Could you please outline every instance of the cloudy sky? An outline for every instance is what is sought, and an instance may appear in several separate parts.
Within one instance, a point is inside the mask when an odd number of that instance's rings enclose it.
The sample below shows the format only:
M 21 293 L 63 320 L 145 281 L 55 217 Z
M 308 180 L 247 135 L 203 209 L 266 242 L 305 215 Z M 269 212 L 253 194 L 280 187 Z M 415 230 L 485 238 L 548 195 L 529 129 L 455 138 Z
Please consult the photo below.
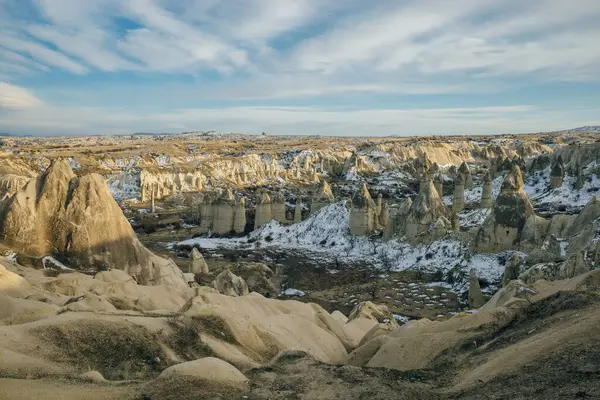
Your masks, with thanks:
M 555 130 L 600 123 L 600 0 L 292 0 L 0 0 L 0 132 L 49 135 L 102 134 L 203 130 L 292 134 L 374 135 L 477 134 Z

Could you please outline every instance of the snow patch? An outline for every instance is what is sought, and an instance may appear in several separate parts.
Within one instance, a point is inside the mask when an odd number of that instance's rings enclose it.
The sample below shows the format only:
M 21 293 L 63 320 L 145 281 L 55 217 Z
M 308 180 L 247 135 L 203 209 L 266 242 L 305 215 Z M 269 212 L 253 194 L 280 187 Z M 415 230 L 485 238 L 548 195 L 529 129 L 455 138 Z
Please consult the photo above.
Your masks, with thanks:
M 284 295 L 291 296 L 296 296 L 301 297 L 305 296 L 305 292 L 302 291 L 297 289 L 289 288 L 282 291 L 283 296 Z
M 349 230 L 349 211 L 344 202 L 338 202 L 320 210 L 305 221 L 289 226 L 285 226 L 273 221 L 254 231 L 246 238 L 223 239 L 197 238 L 184 241 L 179 245 L 193 246 L 198 245 L 203 248 L 248 249 L 255 247 L 274 249 L 289 252 L 301 252 L 303 256 L 320 261 L 345 264 L 366 263 L 384 271 L 418 270 L 425 273 L 441 273 L 446 276 L 451 272 L 456 279 L 453 288 L 457 290 L 464 290 L 468 282 L 468 271 L 473 268 L 480 278 L 492 284 L 500 281 L 504 267 L 502 256 L 495 254 L 473 254 L 469 257 L 467 246 L 454 238 L 445 237 L 431 243 L 412 246 L 404 240 L 393 239 L 386 242 L 377 237 L 353 236 Z
M 46 265 L 47 263 L 51 263 L 52 265 L 57 267 L 63 270 L 74 270 L 71 268 L 67 267 L 63 264 L 51 256 L 46 256 L 42 258 L 42 261 L 44 269 L 49 269 Z

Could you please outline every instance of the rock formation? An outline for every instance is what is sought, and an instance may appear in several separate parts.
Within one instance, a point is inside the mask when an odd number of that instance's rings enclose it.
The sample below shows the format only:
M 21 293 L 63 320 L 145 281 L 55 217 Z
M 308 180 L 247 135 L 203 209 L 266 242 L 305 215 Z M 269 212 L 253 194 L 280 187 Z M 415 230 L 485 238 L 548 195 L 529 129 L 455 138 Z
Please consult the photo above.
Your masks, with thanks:
M 394 205 L 390 207 L 389 214 L 386 225 L 383 235 L 383 240 L 388 240 L 398 233 L 402 234 L 402 230 L 407 216 L 411 208 L 413 203 L 411 199 L 407 197 L 398 204 Z
M 37 257 L 51 255 L 68 265 L 89 272 L 108 270 L 115 268 L 123 270 L 136 279 L 138 283 L 149 285 L 165 283 L 180 286 L 186 285 L 181 272 L 172 261 L 160 258 L 149 251 L 140 243 L 118 205 L 112 197 L 105 182 L 100 175 L 91 174 L 76 178 L 68 162 L 64 160 L 55 160 L 45 172 L 36 179 L 30 180 L 26 186 L 2 203 L 0 214 L 0 240 L 24 253 Z
M 296 200 L 295 208 L 294 209 L 294 223 L 298 223 L 302 221 L 302 200 L 299 196 Z
M 205 174 L 197 170 L 187 171 L 183 170 L 177 171 L 164 171 L 152 169 L 143 169 L 140 174 L 140 200 L 144 202 L 149 201 L 153 192 L 157 200 L 172 195 L 177 192 L 194 192 L 201 191 L 205 186 L 207 182 L 207 178 Z
M 456 212 L 452 212 L 451 215 L 451 223 L 453 231 L 457 233 L 460 232 L 460 220 L 458 215 Z
M 243 388 L 246 383 L 247 379 L 240 371 L 230 364 L 220 359 L 212 357 L 207 357 L 174 365 L 161 372 L 157 379 L 159 382 L 165 380 L 187 378 L 189 380 L 197 380 L 199 385 L 219 385 L 220 388 L 239 387 Z
M 578 190 L 582 189 L 585 183 L 585 180 L 583 176 L 581 163 L 577 158 L 574 163 L 573 171 L 575 176 L 574 189 Z
M 286 214 L 286 203 L 284 195 L 282 192 L 277 192 L 273 197 L 271 207 L 272 214 L 272 218 L 276 221 L 280 223 L 287 223 Z
M 280 293 L 280 286 L 278 277 L 274 274 L 273 270 L 263 263 L 253 262 L 239 262 L 234 265 L 226 267 L 234 272 L 235 274 L 246 282 L 249 292 L 256 292 L 268 298 L 275 297 Z
M 372 232 L 376 227 L 376 205 L 369 193 L 366 184 L 363 184 L 362 189 L 353 197 L 350 213 L 350 219 L 349 223 L 350 227 L 350 232 L 354 235 L 366 235 Z
M 267 192 L 262 192 L 259 196 L 257 200 L 256 210 L 255 217 L 255 223 L 254 228 L 256 229 L 272 221 L 273 218 L 271 205 L 272 206 L 271 198 Z
M 240 277 L 232 273 L 229 269 L 225 269 L 216 277 L 213 283 L 214 288 L 221 294 L 228 296 L 243 296 L 249 294 L 248 286 L 244 280 Z
M 468 302 L 470 307 L 474 309 L 479 308 L 485 304 L 486 300 L 481 290 L 480 286 L 479 281 L 474 270 L 470 270 L 470 277 L 468 295 Z
M 235 205 L 234 222 L 233 230 L 237 234 L 243 234 L 245 231 L 247 221 L 246 216 L 246 207 L 245 209 L 246 201 L 244 198 L 238 198 Z
M 443 175 L 441 174 L 437 174 L 434 179 L 434 184 L 440 198 L 443 198 L 443 181 L 444 183 Z
M 381 211 L 378 216 L 378 223 L 380 227 L 385 228 L 389 219 L 389 206 L 387 202 L 384 202 Z
M 22 176 L 16 175 L 9 174 L 0 176 L 0 201 L 11 196 L 25 186 L 31 177 Z
M 213 207 L 213 223 L 212 230 L 215 234 L 222 235 L 233 233 L 236 207 L 236 200 L 231 190 L 228 187 L 216 200 L 212 205 Z
M 502 287 L 506 287 L 510 281 L 518 279 L 521 272 L 521 268 L 523 261 L 522 257 L 518 254 L 513 254 L 507 262 L 505 268 L 502 278 Z
M 238 234 L 245 232 L 246 219 L 245 200 L 241 198 L 236 199 L 231 189 L 228 188 L 220 193 L 204 193 L 200 195 L 198 200 L 200 212 L 200 232 L 203 233 L 211 232 L 220 235 L 227 235 L 235 232 Z
M 551 170 L 550 177 L 550 186 L 553 188 L 558 188 L 563 185 L 564 177 L 564 167 L 562 158 L 559 154 Z
M 460 166 L 458 170 L 458 174 L 462 176 L 464 184 L 464 188 L 467 189 L 471 188 L 473 185 L 473 180 L 471 172 L 469 167 L 466 162 L 463 162 Z
M 492 251 L 520 248 L 534 243 L 541 245 L 541 239 L 540 234 L 547 229 L 548 222 L 536 216 L 532 206 L 523 189 L 523 178 L 520 168 L 514 164 L 511 171 L 504 179 L 500 193 L 495 202 L 492 211 L 478 231 L 476 237 L 476 246 L 479 250 Z
M 455 180 L 454 185 L 454 194 L 452 208 L 454 212 L 458 213 L 464 209 L 464 199 L 465 179 L 463 174 L 458 174 Z
M 493 204 L 492 193 L 492 176 L 490 172 L 489 172 L 484 175 L 482 191 L 481 202 L 481 208 L 492 208 Z
M 316 212 L 322 208 L 327 206 L 334 202 L 334 196 L 329 185 L 324 179 L 320 184 L 315 194 L 312 199 L 310 212 L 312 214 Z
M 443 203 L 431 179 L 422 181 L 420 193 L 413 202 L 406 218 L 402 233 L 409 238 L 413 238 L 424 233 L 429 231 L 432 226 L 442 217 L 441 223 L 445 223 L 449 214 L 447 208 Z
M 202 255 L 195 246 L 190 253 L 189 257 L 191 260 L 190 269 L 188 272 L 195 274 L 208 274 L 209 270 L 208 266 Z

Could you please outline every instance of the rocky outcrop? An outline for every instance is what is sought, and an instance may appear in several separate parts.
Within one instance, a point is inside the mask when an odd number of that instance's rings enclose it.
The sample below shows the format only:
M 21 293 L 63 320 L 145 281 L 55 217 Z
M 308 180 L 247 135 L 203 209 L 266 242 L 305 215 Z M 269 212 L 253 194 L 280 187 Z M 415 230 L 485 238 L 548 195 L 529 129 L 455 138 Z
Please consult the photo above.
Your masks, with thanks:
M 471 172 L 469 167 L 466 162 L 463 162 L 460 166 L 458 170 L 458 174 L 462 176 L 464 184 L 464 188 L 467 189 L 471 188 L 473 185 L 473 180 Z
M 302 222 L 302 200 L 299 196 L 296 200 L 296 202 L 294 210 L 294 218 L 293 222 L 296 223 Z
M 0 176 L 0 201 L 10 197 L 26 185 L 28 181 L 33 178 L 24 176 L 9 174 Z
M 321 182 L 312 199 L 310 212 L 312 214 L 325 207 L 333 203 L 335 199 L 329 184 L 325 180 L 321 181 Z
M 492 193 L 492 176 L 490 172 L 489 172 L 484 175 L 482 190 L 481 203 L 481 208 L 492 208 L 493 204 Z
M 352 200 L 349 223 L 350 227 L 350 232 L 354 235 L 366 235 L 376 229 L 377 225 L 376 205 L 371 196 L 365 183 Z
M 156 199 L 161 199 L 179 192 L 198 192 L 204 189 L 207 182 L 207 176 L 198 170 L 187 171 L 183 170 L 175 171 L 166 171 L 151 169 L 143 169 L 140 174 L 140 200 L 144 202 L 151 200 L 153 191 Z
M 249 292 L 256 292 L 268 298 L 275 297 L 280 293 L 280 285 L 279 280 L 271 268 L 269 268 L 265 263 L 251 262 L 239 262 L 234 265 L 229 265 L 227 268 L 233 271 L 235 275 L 244 280 L 247 285 Z
M 232 233 L 234 228 L 236 205 L 236 200 L 231 190 L 228 188 L 220 195 L 212 205 L 213 207 L 213 222 L 212 231 L 216 234 L 223 235 Z
M 550 175 L 550 186 L 553 188 L 558 188 L 562 186 L 564 181 L 564 166 L 563 161 L 561 156 L 559 155 L 556 160 L 551 170 Z
M 273 217 L 272 210 L 272 202 L 270 197 L 267 192 L 262 192 L 259 196 L 257 200 L 256 210 L 255 217 L 255 223 L 254 228 L 256 229 L 272 221 Z
M 190 269 L 189 272 L 195 274 L 208 274 L 209 270 L 208 266 L 202 255 L 195 246 L 190 253 L 189 257 L 191 261 Z
M 246 220 L 245 199 L 241 198 L 236 198 L 230 188 L 228 188 L 220 192 L 212 192 L 199 194 L 197 200 L 200 217 L 200 233 L 206 233 L 210 232 L 220 235 L 227 235 L 233 233 L 240 234 L 245 232 Z
M 385 201 L 382 206 L 381 211 L 379 214 L 378 219 L 379 226 L 385 229 L 388 221 L 389 219 L 389 204 Z
M 408 214 L 411 208 L 413 203 L 411 199 L 407 197 L 408 198 L 403 199 L 399 204 L 395 204 L 390 207 L 389 214 L 386 225 L 383 235 L 383 240 L 388 240 L 398 233 L 402 234 L 402 230 Z
M 434 184 L 439 196 L 442 198 L 443 198 L 443 181 L 444 183 L 443 175 L 441 174 L 437 174 L 434 179 Z
M 501 192 L 497 198 L 492 211 L 478 231 L 476 237 L 476 246 L 478 250 L 489 251 L 498 251 L 510 249 L 524 248 L 541 245 L 542 237 L 548 226 L 548 221 L 536 216 L 533 207 L 523 189 L 523 177 L 520 169 L 516 164 L 505 178 L 502 185 Z
M 404 226 L 401 229 L 401 234 L 405 235 L 409 238 L 414 238 L 424 233 L 428 232 L 433 228 L 432 224 L 439 222 L 445 225 L 446 229 L 450 229 L 450 222 L 448 221 L 449 213 L 447 209 L 434 186 L 432 181 L 429 179 L 425 181 L 422 181 L 420 193 L 412 204 L 406 218 Z
M 454 194 L 452 208 L 454 212 L 458 213 L 464 209 L 464 192 L 465 186 L 464 175 L 460 174 L 455 178 L 454 184 Z
M 278 192 L 273 196 L 271 205 L 272 217 L 274 220 L 280 223 L 287 223 L 286 212 L 286 203 L 284 195 L 282 192 Z
M 567 253 L 571 254 L 589 247 L 597 236 L 598 229 L 600 228 L 600 199 L 598 196 L 594 196 L 575 218 L 569 226 L 564 231 L 564 236 L 568 238 L 568 244 Z
M 244 387 L 247 379 L 239 370 L 227 362 L 217 358 L 210 357 L 203 358 L 174 365 L 161 372 L 157 379 L 159 381 L 169 380 L 184 377 L 188 379 L 197 380 L 200 384 L 217 385 L 221 388 L 226 387 Z
M 470 307 L 475 309 L 479 308 L 485 304 L 486 300 L 481 290 L 479 282 L 474 270 L 470 270 L 470 277 L 468 295 L 468 303 Z
M 502 279 L 502 287 L 506 287 L 510 282 L 510 281 L 518 279 L 521 272 L 521 268 L 523 263 L 523 258 L 518 254 L 513 254 L 507 262 L 505 268 Z
M 528 284 L 532 284 L 542 279 L 546 281 L 551 281 L 567 279 L 583 274 L 589 271 L 595 262 L 587 257 L 588 255 L 586 251 L 579 251 L 570 255 L 566 261 L 562 262 L 547 262 L 534 265 L 519 275 L 519 279 Z
M 240 277 L 232 273 L 229 269 L 225 269 L 218 275 L 213 282 L 213 287 L 221 294 L 228 296 L 243 296 L 249 294 L 248 286 L 244 280 Z
M 186 285 L 181 272 L 172 261 L 160 258 L 149 251 L 140 243 L 118 205 L 112 197 L 105 182 L 100 175 L 94 174 L 85 175 L 79 178 L 75 177 L 68 162 L 64 160 L 55 160 L 45 173 L 29 181 L 27 185 L 3 203 L 0 212 L 0 240 L 24 253 L 38 257 L 50 255 L 75 268 L 90 272 L 108 270 L 115 268 L 123 270 L 142 284 L 147 285 L 166 283 L 181 287 Z

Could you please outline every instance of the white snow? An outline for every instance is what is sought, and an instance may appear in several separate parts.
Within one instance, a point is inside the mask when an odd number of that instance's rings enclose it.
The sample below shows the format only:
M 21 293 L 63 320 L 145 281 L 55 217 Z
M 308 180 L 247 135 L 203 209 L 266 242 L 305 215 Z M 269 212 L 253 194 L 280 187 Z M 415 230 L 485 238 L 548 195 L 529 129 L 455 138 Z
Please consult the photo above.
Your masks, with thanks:
M 409 317 L 398 314 L 392 314 L 395 320 L 404 324 L 410 321 L 410 319 Z
M 14 251 L 10 251 L 6 253 L 5 257 L 8 261 L 16 263 L 17 261 L 16 253 Z
M 72 270 L 72 268 L 67 267 L 63 264 L 51 256 L 46 256 L 42 258 L 42 261 L 44 269 L 48 269 L 45 265 L 49 262 L 63 270 Z
M 600 195 L 600 180 L 594 173 L 587 179 L 581 189 L 577 190 L 573 187 L 576 179 L 575 176 L 565 175 L 563 185 L 558 188 L 551 188 L 549 184 L 550 172 L 551 168 L 547 167 L 546 169 L 527 176 L 525 180 L 524 190 L 527 195 L 534 206 L 547 205 L 562 205 L 575 211 L 579 211 L 596 195 Z M 594 162 L 584 168 L 584 176 L 586 170 L 594 168 L 596 162 Z
M 412 269 L 433 273 L 440 271 L 445 274 L 454 269 L 463 273 L 473 268 L 480 278 L 493 282 L 500 281 L 503 269 L 497 254 L 474 254 L 468 259 L 466 245 L 452 238 L 442 238 L 428 245 L 413 246 L 402 240 L 393 239 L 385 242 L 378 238 L 351 235 L 349 231 L 349 211 L 343 201 L 324 208 L 303 222 L 288 226 L 283 226 L 274 221 L 252 232 L 248 238 L 223 239 L 197 238 L 184 241 L 178 244 L 190 246 L 197 245 L 203 248 L 245 249 L 260 248 L 278 249 L 288 252 L 299 252 L 312 259 L 350 264 L 362 262 L 384 270 L 397 271 Z M 454 289 L 464 289 L 468 279 L 464 279 L 454 285 Z
M 296 296 L 301 297 L 305 296 L 305 292 L 302 291 L 297 289 L 289 288 L 282 291 L 282 294 L 289 296 Z
M 479 209 L 464 210 L 458 214 L 460 222 L 460 226 L 466 228 L 470 228 L 480 226 L 485 220 L 489 215 L 491 213 L 491 209 L 483 209 L 477 208 Z
M 110 192 L 115 200 L 119 201 L 128 200 L 137 200 L 140 196 L 140 188 L 139 175 L 123 173 L 111 176 L 107 180 L 107 184 Z

